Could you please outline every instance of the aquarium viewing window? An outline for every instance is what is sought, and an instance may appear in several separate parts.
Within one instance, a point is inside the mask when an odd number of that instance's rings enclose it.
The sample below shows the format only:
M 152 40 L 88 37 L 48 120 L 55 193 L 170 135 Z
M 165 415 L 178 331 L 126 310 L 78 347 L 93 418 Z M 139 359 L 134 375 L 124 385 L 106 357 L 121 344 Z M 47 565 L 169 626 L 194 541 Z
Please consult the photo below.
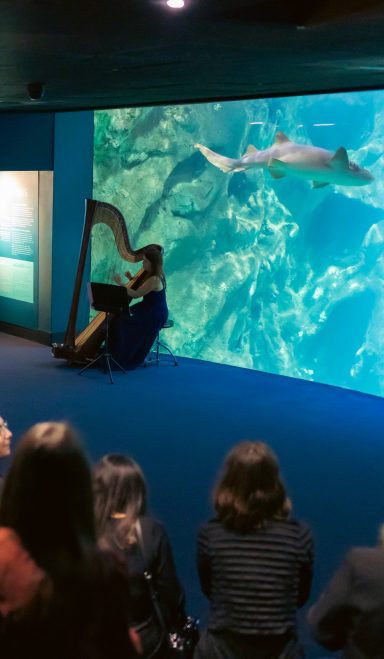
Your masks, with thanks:
M 384 130 L 384 91 L 374 91 L 186 105 L 95 111 L 94 178 L 94 198 L 116 205 L 125 216 L 134 248 L 156 242 L 164 245 L 170 313 L 175 325 L 166 340 L 178 355 L 346 387 L 378 395 L 384 394 L 384 219 L 382 182 Z M 92 279 L 110 283 L 114 268 L 123 274 L 126 264 L 114 260 L 112 236 L 108 227 L 97 226 L 92 236 Z

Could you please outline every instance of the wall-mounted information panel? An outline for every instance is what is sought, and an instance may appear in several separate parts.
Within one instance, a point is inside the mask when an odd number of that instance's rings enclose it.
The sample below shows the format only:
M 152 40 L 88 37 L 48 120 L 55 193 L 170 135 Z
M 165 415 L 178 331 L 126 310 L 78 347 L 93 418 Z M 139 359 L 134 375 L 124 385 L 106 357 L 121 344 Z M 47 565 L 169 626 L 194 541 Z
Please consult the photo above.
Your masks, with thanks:
M 39 299 L 42 288 L 39 279 L 40 275 L 50 273 L 50 264 L 47 268 L 46 259 L 49 255 L 48 242 L 50 244 L 52 196 L 52 177 L 50 172 L 26 171 L 1 171 L 0 176 L 0 320 L 9 323 L 31 328 L 37 328 L 39 324 Z M 50 279 L 44 283 L 50 288 Z M 44 237 L 39 235 L 44 229 Z M 41 243 L 44 248 L 41 252 Z

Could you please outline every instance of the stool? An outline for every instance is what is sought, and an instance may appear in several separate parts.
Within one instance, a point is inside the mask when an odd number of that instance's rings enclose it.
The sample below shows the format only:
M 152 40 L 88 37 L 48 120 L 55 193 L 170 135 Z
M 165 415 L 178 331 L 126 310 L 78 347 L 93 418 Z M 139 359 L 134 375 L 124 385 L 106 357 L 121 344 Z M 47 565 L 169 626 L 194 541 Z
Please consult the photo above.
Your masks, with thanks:
M 158 365 L 161 360 L 160 357 L 160 347 L 167 351 L 172 358 L 174 363 L 174 366 L 178 366 L 178 363 L 174 355 L 168 346 L 160 340 L 160 331 L 156 338 L 152 350 L 154 347 L 154 354 L 148 358 L 145 362 L 145 366 L 154 365 Z M 167 319 L 159 331 L 170 328 L 174 326 L 174 321 L 170 319 Z

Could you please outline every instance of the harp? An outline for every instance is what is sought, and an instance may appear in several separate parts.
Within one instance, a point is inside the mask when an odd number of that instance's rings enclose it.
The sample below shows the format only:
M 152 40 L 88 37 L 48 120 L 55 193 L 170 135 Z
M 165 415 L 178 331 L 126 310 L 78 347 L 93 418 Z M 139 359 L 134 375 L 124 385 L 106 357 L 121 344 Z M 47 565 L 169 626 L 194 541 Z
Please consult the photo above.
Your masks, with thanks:
M 94 357 L 104 338 L 106 312 L 99 312 L 80 333 L 76 336 L 76 323 L 82 283 L 92 228 L 97 224 L 106 224 L 112 231 L 116 248 L 121 258 L 132 263 L 141 261 L 147 249 L 152 248 L 162 251 L 162 246 L 155 244 L 150 244 L 134 251 L 131 246 L 125 221 L 121 212 L 114 206 L 109 203 L 86 199 L 85 217 L 79 258 L 68 322 L 63 343 L 52 343 L 52 357 L 65 359 L 69 362 L 83 361 Z M 137 289 L 146 279 L 148 275 L 144 269 L 140 269 L 134 277 L 126 284 L 127 288 Z

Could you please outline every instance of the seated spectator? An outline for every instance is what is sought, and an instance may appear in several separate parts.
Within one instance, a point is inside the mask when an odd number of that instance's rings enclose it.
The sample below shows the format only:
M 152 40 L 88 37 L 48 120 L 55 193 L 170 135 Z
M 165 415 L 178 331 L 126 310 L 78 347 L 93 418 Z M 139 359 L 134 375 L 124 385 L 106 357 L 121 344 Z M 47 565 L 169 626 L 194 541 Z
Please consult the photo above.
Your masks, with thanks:
M 22 659 L 33 656 L 43 659 L 126 659 L 133 655 L 128 630 L 127 578 L 118 570 L 114 557 L 103 553 L 97 548 L 94 520 L 91 473 L 87 461 L 71 427 L 64 423 L 47 422 L 34 425 L 23 437 L 17 449 L 4 486 L 0 507 L 0 611 L 3 616 L 0 632 L 1 659 Z
M 10 455 L 11 451 L 10 442 L 13 434 L 9 428 L 7 422 L 0 415 L 0 457 L 6 457 Z
M 11 453 L 11 449 L 10 444 L 13 434 L 9 428 L 7 422 L 0 415 L 0 458 L 8 457 Z M 0 495 L 3 485 L 3 476 L 0 468 Z
M 384 655 L 384 552 L 382 537 L 378 547 L 356 548 L 350 550 L 317 602 L 309 611 L 308 620 L 314 637 L 319 644 L 332 651 L 341 650 L 343 659 L 382 659 Z
M 131 601 L 134 627 L 140 635 L 143 657 L 159 658 L 164 656 L 165 648 L 164 635 L 154 610 L 144 572 L 151 571 L 153 584 L 166 626 L 170 626 L 184 615 L 184 599 L 183 592 L 177 577 L 170 544 L 166 532 L 160 523 L 146 514 L 147 504 L 147 488 L 142 471 L 138 464 L 128 457 L 116 454 L 111 454 L 103 457 L 96 467 L 94 481 L 96 519 L 101 546 L 110 548 L 118 554 L 125 563 L 130 585 Z
M 254 441 L 243 441 L 235 446 L 226 457 L 223 472 L 214 493 L 216 517 L 201 527 L 198 536 L 197 561 L 201 587 L 210 602 L 207 630 L 202 635 L 194 655 L 195 659 L 291 659 L 302 656 L 297 634 L 296 612 L 306 601 L 309 596 L 312 576 L 313 546 L 310 529 L 290 517 L 291 505 L 282 482 L 276 457 L 265 443 Z

